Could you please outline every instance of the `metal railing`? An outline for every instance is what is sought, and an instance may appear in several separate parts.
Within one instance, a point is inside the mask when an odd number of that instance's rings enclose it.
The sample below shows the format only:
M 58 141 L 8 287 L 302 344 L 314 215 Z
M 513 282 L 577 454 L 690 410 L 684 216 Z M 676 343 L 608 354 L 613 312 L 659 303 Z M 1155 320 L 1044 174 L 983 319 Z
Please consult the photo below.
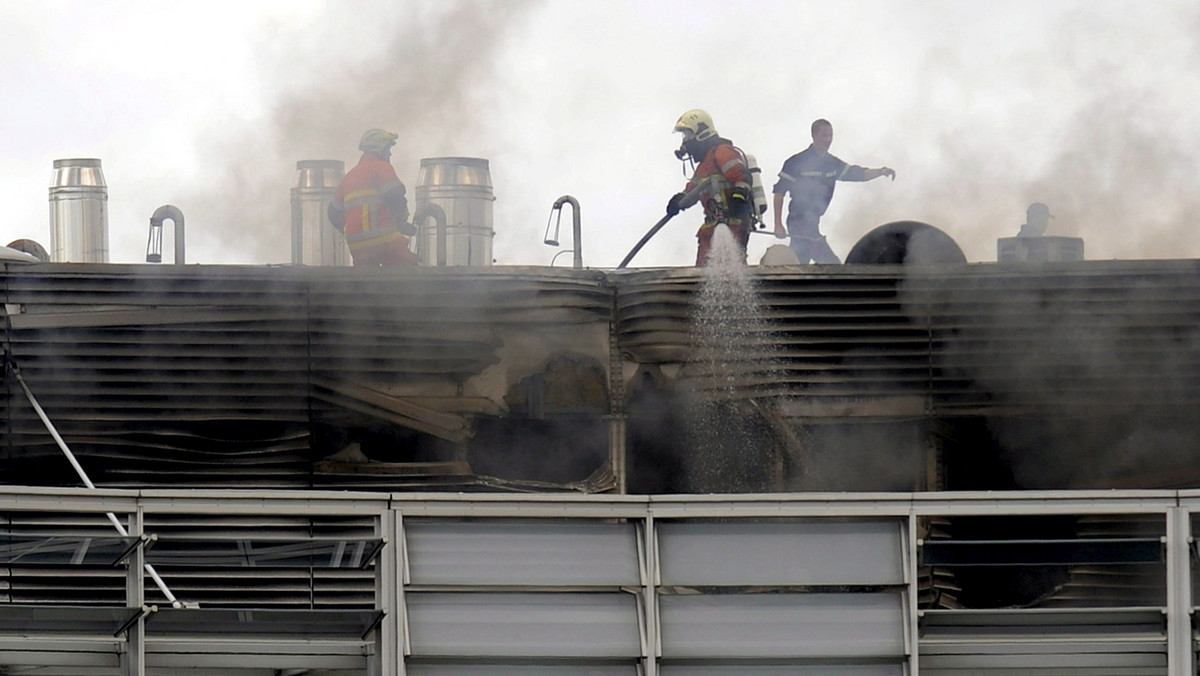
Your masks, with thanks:
M 435 675 L 470 673 L 755 674 L 780 665 L 797 671 L 834 666 L 847 674 L 1053 673 L 1195 675 L 1194 521 L 1200 509 L 1200 491 L 643 496 L 400 494 L 263 491 L 139 491 L 8 487 L 0 489 L 0 669 L 38 668 L 40 674 L 159 674 L 184 666 L 246 673 L 305 670 L 334 674 Z M 141 571 L 153 564 L 186 607 L 164 603 Z M 123 522 L 128 538 L 104 528 L 109 512 Z M 930 595 L 934 577 L 955 595 Z M 996 591 L 1015 578 L 1024 582 L 1007 596 Z

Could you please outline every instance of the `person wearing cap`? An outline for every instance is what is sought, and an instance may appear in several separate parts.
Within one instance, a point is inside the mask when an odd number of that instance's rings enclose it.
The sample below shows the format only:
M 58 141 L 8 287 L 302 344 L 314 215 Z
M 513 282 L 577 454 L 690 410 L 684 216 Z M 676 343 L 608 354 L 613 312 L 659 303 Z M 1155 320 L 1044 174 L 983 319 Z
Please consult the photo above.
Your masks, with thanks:
M 779 179 L 773 188 L 775 221 L 775 237 L 782 239 L 790 236 L 790 244 L 800 263 L 837 264 L 841 262 L 820 232 L 819 223 L 830 203 L 838 181 L 864 182 L 885 176 L 895 180 L 895 171 L 889 167 L 869 168 L 850 164 L 829 153 L 833 138 L 833 126 L 827 119 L 817 119 L 810 126 L 812 141 L 809 147 L 786 160 L 779 174 Z M 790 194 L 785 230 L 783 214 L 784 196 Z
M 380 129 L 371 129 L 363 134 L 358 148 L 364 152 L 357 165 L 348 172 L 336 190 L 327 208 L 330 222 L 344 234 L 355 266 L 391 266 L 416 265 L 420 259 L 411 251 L 408 237 L 416 233 L 415 227 L 408 223 L 409 216 L 405 187 L 398 177 L 390 162 L 391 150 L 398 138 L 396 134 Z
M 1032 237 L 1043 236 L 1048 227 L 1049 221 L 1053 218 L 1046 204 L 1039 202 L 1034 202 L 1027 207 L 1026 218 L 1026 223 L 1021 226 L 1017 236 L 1020 237 Z

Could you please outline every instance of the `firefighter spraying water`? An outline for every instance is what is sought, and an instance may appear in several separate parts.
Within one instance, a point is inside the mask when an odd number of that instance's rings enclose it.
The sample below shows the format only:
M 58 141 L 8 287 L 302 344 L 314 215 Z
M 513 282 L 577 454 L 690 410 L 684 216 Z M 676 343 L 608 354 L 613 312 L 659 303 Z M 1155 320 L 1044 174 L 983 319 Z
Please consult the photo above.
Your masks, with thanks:
M 674 131 L 682 134 L 682 145 L 675 153 L 676 157 L 695 166 L 684 191 L 672 196 L 666 207 L 667 214 L 672 216 L 698 202 L 704 207 L 704 221 L 697 233 L 698 246 L 696 262 L 697 267 L 707 265 L 711 250 L 714 230 L 720 223 L 727 226 L 741 249 L 743 262 L 750 233 L 757 224 L 761 211 L 754 201 L 753 188 L 754 174 L 747 156 L 728 139 L 720 137 L 709 114 L 703 110 L 693 109 L 684 113 L 675 124 Z M 699 192 L 694 198 L 689 195 L 698 187 Z
M 767 206 L 758 168 L 754 157 L 745 153 L 729 140 L 719 136 L 710 115 L 704 110 L 694 109 L 686 112 L 677 120 L 673 131 L 683 134 L 681 146 L 674 155 L 683 162 L 685 175 L 691 173 L 684 190 L 671 197 L 666 208 L 666 215 L 649 230 L 617 267 L 624 268 L 644 245 L 674 216 L 698 203 L 703 207 L 704 221 L 697 233 L 698 248 L 696 266 L 707 266 L 711 254 L 713 233 L 718 225 L 727 225 L 741 251 L 741 259 L 744 265 L 749 236 L 760 223 Z

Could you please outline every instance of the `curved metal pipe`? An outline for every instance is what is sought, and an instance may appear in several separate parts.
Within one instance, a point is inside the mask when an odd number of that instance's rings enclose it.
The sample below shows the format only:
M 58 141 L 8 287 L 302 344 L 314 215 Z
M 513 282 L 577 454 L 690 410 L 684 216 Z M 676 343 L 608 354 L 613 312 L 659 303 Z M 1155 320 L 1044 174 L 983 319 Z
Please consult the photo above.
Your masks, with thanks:
M 566 253 L 573 253 L 573 250 L 561 250 L 556 253 L 552 258 L 550 263 L 550 267 L 554 267 L 556 261 L 558 257 Z
M 174 264 L 182 266 L 185 262 L 185 234 L 184 217 L 182 211 L 173 205 L 168 205 L 159 206 L 150 218 L 150 231 L 146 258 L 147 262 L 161 262 L 162 228 L 165 220 L 170 219 L 174 224 L 175 231 L 174 238 Z
M 558 219 L 555 223 L 555 234 L 553 238 L 547 237 L 543 240 L 547 245 L 557 246 L 559 227 L 561 220 L 561 210 L 564 204 L 571 204 L 573 211 L 573 267 L 577 269 L 582 269 L 581 222 L 579 202 L 573 196 L 563 195 L 555 201 L 552 207 L 551 214 L 558 210 Z
M 447 262 L 447 227 L 445 211 L 438 205 L 431 202 L 425 202 L 417 209 L 412 222 L 418 229 L 418 235 L 426 220 L 431 217 L 435 219 L 437 258 L 437 266 L 446 266 Z

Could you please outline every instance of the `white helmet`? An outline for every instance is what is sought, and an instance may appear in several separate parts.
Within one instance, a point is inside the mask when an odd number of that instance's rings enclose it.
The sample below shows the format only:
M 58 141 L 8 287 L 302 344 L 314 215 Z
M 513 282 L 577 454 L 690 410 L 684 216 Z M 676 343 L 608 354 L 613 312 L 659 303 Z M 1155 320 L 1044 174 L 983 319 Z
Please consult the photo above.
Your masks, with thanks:
M 684 141 L 692 140 L 703 141 L 718 135 L 711 117 L 706 111 L 699 109 L 692 109 L 681 115 L 674 127 L 674 131 L 684 133 Z
M 370 129 L 364 133 L 360 141 L 359 149 L 365 152 L 383 153 L 393 146 L 398 139 L 398 135 L 381 129 Z

